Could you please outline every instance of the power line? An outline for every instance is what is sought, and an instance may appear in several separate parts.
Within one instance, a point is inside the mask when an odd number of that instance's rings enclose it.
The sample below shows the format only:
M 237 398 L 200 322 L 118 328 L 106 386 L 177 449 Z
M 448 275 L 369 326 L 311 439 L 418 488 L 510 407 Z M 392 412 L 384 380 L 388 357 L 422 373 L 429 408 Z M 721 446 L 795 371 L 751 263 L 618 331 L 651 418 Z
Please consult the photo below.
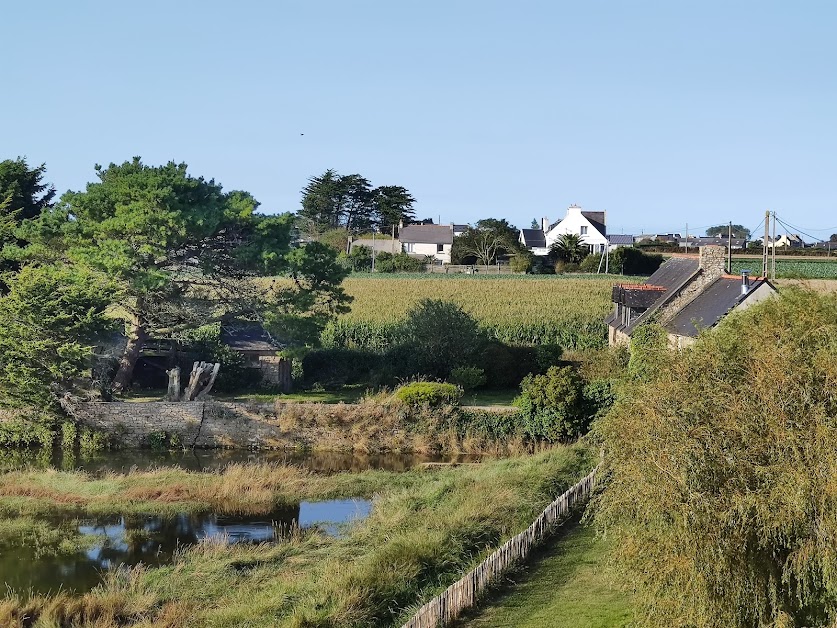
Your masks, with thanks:
M 779 217 L 774 214 L 776 221 L 787 229 L 790 230 L 796 231 L 816 241 L 818 238 L 806 232 L 799 228 L 784 222 Z

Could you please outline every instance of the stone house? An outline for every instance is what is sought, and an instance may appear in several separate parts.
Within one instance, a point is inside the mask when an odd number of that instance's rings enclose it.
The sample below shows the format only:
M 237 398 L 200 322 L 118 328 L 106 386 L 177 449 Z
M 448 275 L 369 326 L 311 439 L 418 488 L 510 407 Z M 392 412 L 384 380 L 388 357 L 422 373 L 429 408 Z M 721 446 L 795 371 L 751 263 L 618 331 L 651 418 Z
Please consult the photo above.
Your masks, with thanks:
M 748 307 L 774 295 L 777 290 L 763 277 L 752 277 L 745 271 L 739 276 L 726 274 L 726 249 L 720 246 L 703 246 L 696 257 L 682 257 L 669 259 L 642 284 L 621 284 L 613 287 L 614 312 L 606 319 L 609 330 L 609 342 L 611 346 L 628 342 L 634 330 L 644 323 L 659 323 L 667 331 L 671 346 L 682 347 L 691 344 L 701 331 L 715 326 L 731 311 Z
M 262 326 L 255 323 L 228 323 L 221 326 L 221 342 L 243 357 L 246 367 L 260 370 L 264 382 L 278 386 L 282 392 L 290 392 L 291 386 L 291 361 L 279 356 L 278 352 L 283 348 Z

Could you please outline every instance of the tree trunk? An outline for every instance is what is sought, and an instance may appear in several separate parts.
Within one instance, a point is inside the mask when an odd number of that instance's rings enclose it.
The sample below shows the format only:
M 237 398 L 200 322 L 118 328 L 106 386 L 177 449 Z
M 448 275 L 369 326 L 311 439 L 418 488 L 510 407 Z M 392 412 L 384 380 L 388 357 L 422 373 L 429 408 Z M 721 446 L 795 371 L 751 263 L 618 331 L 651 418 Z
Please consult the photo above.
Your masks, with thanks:
M 180 401 L 180 391 L 181 387 L 180 380 L 181 371 L 179 366 L 174 367 L 166 372 L 169 378 L 167 400 L 172 401 Z
M 123 392 L 129 388 L 132 383 L 134 368 L 142 350 L 148 339 L 148 335 L 143 324 L 137 316 L 132 321 L 129 337 L 113 382 L 113 389 L 118 392 Z

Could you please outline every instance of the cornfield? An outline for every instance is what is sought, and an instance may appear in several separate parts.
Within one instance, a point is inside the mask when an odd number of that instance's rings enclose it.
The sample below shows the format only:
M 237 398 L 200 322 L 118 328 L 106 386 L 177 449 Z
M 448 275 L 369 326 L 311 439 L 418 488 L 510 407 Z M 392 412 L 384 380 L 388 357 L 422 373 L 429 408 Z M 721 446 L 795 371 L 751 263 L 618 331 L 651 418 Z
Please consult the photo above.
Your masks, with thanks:
M 566 348 L 595 348 L 606 344 L 606 327 L 603 320 L 611 308 L 610 296 L 613 284 L 625 279 L 610 277 L 518 276 L 487 276 L 399 275 L 384 277 L 350 277 L 343 282 L 347 292 L 354 297 L 350 312 L 328 327 L 322 336 L 325 346 L 378 350 L 390 345 L 398 325 L 412 305 L 425 298 L 449 300 L 455 302 L 477 319 L 491 337 L 512 345 L 558 344 Z
M 837 279 L 837 261 L 817 260 L 790 260 L 776 259 L 776 275 L 780 278 L 811 279 Z M 749 270 L 754 274 L 760 275 L 762 270 L 762 263 L 760 259 L 750 260 L 733 260 L 732 267 L 732 272 L 737 275 L 743 270 Z

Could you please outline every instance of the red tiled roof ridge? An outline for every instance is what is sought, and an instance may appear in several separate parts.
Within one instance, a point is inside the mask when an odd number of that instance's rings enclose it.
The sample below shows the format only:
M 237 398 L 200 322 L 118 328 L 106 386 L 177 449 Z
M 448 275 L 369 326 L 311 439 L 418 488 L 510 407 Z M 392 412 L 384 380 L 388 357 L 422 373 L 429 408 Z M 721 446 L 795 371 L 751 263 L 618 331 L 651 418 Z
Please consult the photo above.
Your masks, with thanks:
M 647 284 L 617 284 L 619 288 L 634 290 L 664 291 L 666 291 L 666 287 Z

